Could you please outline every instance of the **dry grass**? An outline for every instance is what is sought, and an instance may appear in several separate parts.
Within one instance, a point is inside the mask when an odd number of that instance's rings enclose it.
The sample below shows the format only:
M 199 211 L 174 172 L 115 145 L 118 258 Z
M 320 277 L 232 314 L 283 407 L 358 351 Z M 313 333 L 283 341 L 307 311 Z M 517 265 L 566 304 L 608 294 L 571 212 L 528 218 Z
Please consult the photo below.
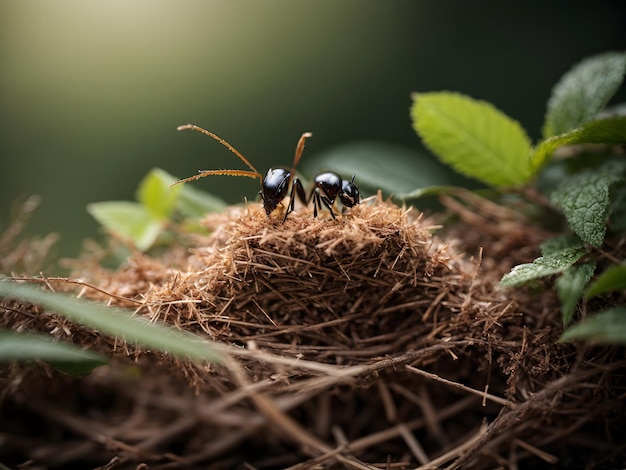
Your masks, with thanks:
M 74 464 L 84 467 L 131 468 L 141 464 L 156 468 L 514 468 L 534 466 L 586 467 L 604 460 L 613 463 L 624 455 L 623 350 L 610 348 L 579 349 L 556 342 L 561 332 L 559 306 L 552 292 L 504 291 L 497 286 L 500 275 L 515 264 L 533 259 L 536 244 L 544 235 L 516 214 L 465 194 L 464 201 L 449 198 L 444 202 L 463 219 L 443 241 L 432 234 L 434 221 L 377 198 L 335 221 L 293 213 L 283 226 L 278 215 L 270 220 L 256 203 L 205 219 L 213 235 L 195 239 L 191 251 L 175 246 L 156 258 L 136 253 L 119 270 L 104 270 L 89 256 L 73 262 L 80 295 L 135 308 L 139 314 L 218 341 L 227 359 L 223 365 L 191 364 L 132 347 L 70 323 L 36 307 L 5 300 L 2 324 L 13 329 L 42 331 L 106 352 L 115 361 L 79 380 L 39 367 L 12 366 L 4 368 L 0 455 L 29 469 Z M 77 290 L 75 281 L 47 279 L 54 289 Z

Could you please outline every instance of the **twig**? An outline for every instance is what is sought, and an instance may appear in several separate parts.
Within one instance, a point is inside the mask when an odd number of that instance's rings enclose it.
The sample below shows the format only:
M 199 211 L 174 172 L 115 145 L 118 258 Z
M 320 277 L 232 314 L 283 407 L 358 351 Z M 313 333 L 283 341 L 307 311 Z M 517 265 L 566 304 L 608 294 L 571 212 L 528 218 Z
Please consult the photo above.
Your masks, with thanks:
M 59 282 L 78 285 L 89 288 L 106 295 L 112 298 L 137 305 L 144 305 L 144 302 L 133 299 L 112 293 L 81 280 L 62 277 L 48 277 L 41 274 L 42 278 L 28 277 L 11 277 L 11 280 L 38 283 L 45 283 L 53 291 L 54 291 L 48 282 Z
M 387 429 L 352 441 L 348 446 L 348 450 L 354 452 L 371 447 L 375 445 L 398 437 L 401 433 L 400 426 L 397 425 Z M 476 397 L 470 396 L 456 402 L 440 411 L 439 416 L 441 420 L 447 419 L 463 411 L 476 402 Z M 423 418 L 419 418 L 402 424 L 408 429 L 413 430 L 423 427 L 427 421 Z
M 423 465 L 429 462 L 430 459 L 425 452 L 423 448 L 419 442 L 411 432 L 405 424 L 400 424 L 398 427 L 399 432 L 402 437 L 418 462 Z
M 470 458 L 480 451 L 480 450 L 491 437 L 498 433 L 503 434 L 505 430 L 509 428 L 520 421 L 522 416 L 526 413 L 541 406 L 541 404 L 551 399 L 555 393 L 560 393 L 570 383 L 577 382 L 600 373 L 599 369 L 594 369 L 572 373 L 564 376 L 548 384 L 539 392 L 524 402 L 513 408 L 503 408 L 499 416 L 489 425 L 484 433 L 480 437 L 468 450 L 448 467 L 447 470 L 451 470 L 459 468 L 465 465 Z M 612 365 L 617 368 L 620 364 L 616 363 Z
M 285 437 L 298 443 L 303 446 L 305 451 L 311 452 L 313 450 L 318 453 L 327 453 L 332 452 L 332 448 L 320 440 L 309 433 L 295 421 L 281 411 L 266 397 L 258 393 L 252 393 L 251 398 L 259 410 L 269 421 L 280 429 Z M 229 357 L 225 361 L 239 385 L 244 386 L 248 384 L 248 381 L 244 374 L 243 369 L 236 361 Z M 336 458 L 342 463 L 348 467 L 360 470 L 371 470 L 373 467 L 355 460 L 355 459 L 338 454 Z
M 557 463 L 559 459 L 554 455 L 537 448 L 526 442 L 519 439 L 514 439 L 513 443 L 525 449 L 543 460 L 548 463 L 553 465 Z
M 472 437 L 462 444 L 458 446 L 446 453 L 422 466 L 417 468 L 416 470 L 431 470 L 434 468 L 440 468 L 445 463 L 458 456 L 463 454 L 466 450 L 470 448 L 485 434 L 486 430 L 486 426 L 482 426 L 475 436 Z
M 441 377 L 436 374 L 427 372 L 406 364 L 405 368 L 412 372 L 446 384 L 490 400 L 501 405 L 511 408 L 515 408 L 517 405 L 509 400 L 490 394 L 485 391 L 481 391 L 467 386 Z

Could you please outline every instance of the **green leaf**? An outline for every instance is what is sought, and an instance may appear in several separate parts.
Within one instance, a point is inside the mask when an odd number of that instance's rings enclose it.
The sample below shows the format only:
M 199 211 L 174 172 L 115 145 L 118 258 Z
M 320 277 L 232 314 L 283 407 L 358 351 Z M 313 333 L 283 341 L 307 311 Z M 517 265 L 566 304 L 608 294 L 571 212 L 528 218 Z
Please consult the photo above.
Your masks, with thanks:
M 578 237 L 570 235 L 560 235 L 545 240 L 545 241 L 540 244 L 540 247 L 542 255 L 545 256 L 565 250 L 577 249 L 583 247 L 583 243 Z
M 186 217 L 197 219 L 204 217 L 208 213 L 222 211 L 227 205 L 223 200 L 204 191 L 197 189 L 190 185 L 178 185 L 174 187 L 182 187 L 177 203 L 176 208 Z
M 152 214 L 140 203 L 121 201 L 108 201 L 88 204 L 87 211 L 105 228 L 122 239 L 131 242 L 140 250 L 145 251 L 153 245 L 163 228 L 163 221 Z
M 559 341 L 563 342 L 575 340 L 584 340 L 595 343 L 616 344 L 626 345 L 626 307 L 617 307 L 594 315 L 580 323 L 570 328 L 563 333 Z
M 159 350 L 178 357 L 218 362 L 221 356 L 210 343 L 202 338 L 158 323 L 151 323 L 139 316 L 134 316 L 132 312 L 70 297 L 62 294 L 44 291 L 30 285 L 20 284 L 7 280 L 0 280 L 0 296 L 24 299 L 33 303 L 40 304 L 77 323 L 96 329 L 101 333 L 119 337 L 130 343 L 136 343 L 148 348 Z
M 576 248 L 567 248 L 557 252 L 535 259 L 532 263 L 522 264 L 514 267 L 509 273 L 504 276 L 500 282 L 501 286 L 515 286 L 520 285 L 532 280 L 559 273 L 564 271 L 578 261 L 587 251 L 583 248 L 578 247 Z
M 587 58 L 575 66 L 563 76 L 553 89 L 548 103 L 543 132 L 544 138 L 570 131 L 593 119 L 606 105 L 621 85 L 626 68 L 626 54 L 611 52 Z
M 569 132 L 551 137 L 541 142 L 534 150 L 531 156 L 533 171 L 537 170 L 545 164 L 554 151 L 558 148 L 566 145 L 581 144 L 621 144 L 626 142 L 626 116 L 616 116 L 589 122 Z
M 174 208 L 182 188 L 180 185 L 169 187 L 170 184 L 178 180 L 163 170 L 154 167 L 143 179 L 138 188 L 136 196 L 138 201 L 146 208 L 148 212 L 158 219 L 168 219 Z
M 349 178 L 355 173 L 355 182 L 361 190 L 367 188 L 373 191 L 380 189 L 386 193 L 394 195 L 414 190 L 416 187 L 448 184 L 452 183 L 454 175 L 443 165 L 430 156 L 413 149 L 398 145 L 372 141 L 357 141 L 338 146 L 307 160 L 304 164 L 305 174 L 313 175 L 323 171 L 333 171 L 345 178 Z
M 451 186 L 427 186 L 425 187 L 416 189 L 412 191 L 406 193 L 402 193 L 397 195 L 398 198 L 404 200 L 418 199 L 427 196 L 445 194 L 450 194 L 464 189 L 459 187 Z
M 590 286 L 585 294 L 585 298 L 589 299 L 597 296 L 603 294 L 622 290 L 626 290 L 626 265 L 617 265 L 609 268 L 596 279 Z
M 73 375 L 83 375 L 95 368 L 108 362 L 106 358 L 95 352 L 81 349 L 69 343 L 55 342 L 48 336 L 39 334 L 19 334 L 3 330 L 0 334 L 0 361 L 4 362 L 13 361 L 32 361 L 41 360 L 49 363 L 55 367 Z
M 441 160 L 462 174 L 475 178 L 495 187 L 517 186 L 526 183 L 532 176 L 529 156 L 531 149 L 530 140 L 518 122 L 510 118 L 487 102 L 475 100 L 466 96 L 454 93 L 441 92 L 438 93 L 417 94 L 411 110 L 414 127 L 425 143 Z
M 624 180 L 624 173 L 626 169 L 626 161 L 612 161 L 595 170 L 577 174 L 563 181 L 551 196 L 552 202 L 563 210 L 565 216 L 572 230 L 584 241 L 596 247 L 600 247 L 603 243 L 608 215 L 609 205 L 609 189 L 611 185 Z
M 572 320 L 577 302 L 582 297 L 585 287 L 592 277 L 596 267 L 595 262 L 589 262 L 577 266 L 573 266 L 565 270 L 556 282 L 556 289 L 561 305 L 563 321 L 563 325 L 567 326 Z

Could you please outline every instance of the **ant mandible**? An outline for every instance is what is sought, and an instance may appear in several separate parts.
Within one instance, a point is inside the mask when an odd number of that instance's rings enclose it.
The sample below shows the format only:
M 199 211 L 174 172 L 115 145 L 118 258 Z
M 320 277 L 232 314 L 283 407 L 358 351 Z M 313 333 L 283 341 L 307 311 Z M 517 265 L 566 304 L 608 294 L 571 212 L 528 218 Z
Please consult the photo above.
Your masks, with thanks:
M 293 164 L 290 170 L 281 167 L 275 168 L 270 168 L 264 178 L 248 160 L 230 144 L 212 132 L 192 124 L 178 126 L 177 130 L 194 130 L 202 133 L 216 140 L 226 147 L 248 166 L 251 171 L 243 170 L 201 170 L 197 175 L 176 181 L 173 185 L 195 180 L 206 176 L 215 175 L 241 176 L 261 179 L 261 189 L 259 193 L 263 201 L 263 206 L 268 217 L 286 196 L 291 183 L 290 200 L 283 219 L 283 224 L 291 211 L 294 211 L 295 195 L 307 206 L 313 198 L 314 206 L 314 217 L 317 217 L 318 207 L 321 211 L 323 202 L 335 220 L 335 215 L 332 208 L 337 197 L 345 207 L 353 207 L 360 202 L 360 195 L 358 187 L 354 183 L 354 174 L 350 181 L 341 179 L 336 173 L 328 172 L 318 174 L 314 180 L 314 185 L 308 198 L 300 181 L 295 175 L 296 168 L 304 149 L 306 139 L 313 135 L 309 132 L 303 133 L 297 144 Z

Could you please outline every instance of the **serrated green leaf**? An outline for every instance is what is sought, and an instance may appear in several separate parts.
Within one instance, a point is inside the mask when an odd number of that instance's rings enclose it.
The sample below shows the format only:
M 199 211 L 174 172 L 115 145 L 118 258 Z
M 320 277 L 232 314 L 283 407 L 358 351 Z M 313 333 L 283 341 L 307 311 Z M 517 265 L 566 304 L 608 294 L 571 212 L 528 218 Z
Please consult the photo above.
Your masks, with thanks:
M 151 214 L 156 218 L 167 219 L 171 214 L 177 201 L 179 194 L 182 189 L 181 185 L 170 187 L 168 186 L 178 180 L 163 170 L 154 167 L 141 181 L 136 194 L 137 199 L 147 210 Z
M 533 171 L 536 171 L 545 164 L 556 149 L 567 145 L 580 144 L 605 144 L 609 145 L 626 143 L 626 116 L 614 116 L 589 122 L 569 132 L 562 134 L 553 136 L 541 142 L 532 152 L 531 159 Z
M 140 203 L 124 201 L 108 201 L 88 204 L 87 211 L 105 228 L 122 239 L 131 242 L 139 249 L 145 251 L 153 245 L 163 228 L 163 221 L 152 214 Z
M 195 188 L 189 185 L 177 185 L 182 189 L 179 195 L 176 207 L 185 217 L 197 219 L 204 217 L 207 213 L 218 212 L 222 211 L 227 205 L 223 200 L 204 191 Z
M 610 267 L 596 279 L 589 287 L 584 296 L 589 299 L 602 294 L 623 290 L 626 290 L 626 265 L 619 265 Z
M 565 327 L 571 322 L 577 302 L 581 298 L 586 286 L 593 275 L 596 266 L 594 261 L 576 266 L 573 266 L 565 270 L 556 282 L 556 289 L 561 305 L 563 324 Z
M 611 52 L 587 58 L 568 71 L 554 87 L 549 100 L 543 130 L 544 138 L 568 132 L 593 119 L 606 105 L 621 85 L 626 69 L 626 54 Z
M 141 317 L 134 316 L 132 312 L 70 297 L 63 294 L 44 291 L 30 285 L 20 284 L 7 280 L 0 280 L 0 296 L 24 299 L 34 303 L 42 305 L 73 321 L 95 329 L 101 333 L 119 337 L 131 343 L 136 343 L 148 348 L 159 350 L 180 357 L 217 362 L 220 360 L 220 355 L 210 343 L 202 338 L 161 324 L 151 323 Z
M 626 345 L 626 307 L 618 307 L 595 314 L 582 322 L 575 325 L 570 328 L 563 333 L 559 341 L 563 342 L 575 340 L 584 340 L 595 343 L 614 344 Z
M 624 180 L 624 173 L 626 169 L 626 162 L 620 161 L 612 161 L 595 170 L 574 175 L 561 183 L 551 196 L 552 202 L 563 210 L 565 216 L 572 230 L 584 241 L 596 247 L 600 247 L 603 243 L 608 215 L 609 203 L 609 190 L 611 185 Z
M 417 94 L 411 112 L 414 128 L 423 140 L 426 146 L 444 162 L 462 174 L 475 178 L 495 187 L 518 186 L 527 182 L 532 176 L 530 161 L 531 142 L 529 138 L 518 122 L 510 118 L 487 102 L 476 100 L 460 94 L 444 92 L 436 93 Z
M 520 285 L 532 280 L 559 273 L 564 271 L 578 261 L 587 251 L 583 248 L 569 248 L 544 256 L 537 258 L 531 263 L 522 264 L 514 267 L 509 273 L 504 276 L 500 282 L 501 285 L 507 287 Z
M 0 334 L 0 361 L 4 362 L 13 361 L 32 361 L 39 360 L 47 362 L 55 367 L 73 375 L 83 375 L 95 368 L 108 362 L 106 358 L 95 352 L 78 348 L 72 344 L 52 341 L 50 337 L 39 334 L 19 334 L 3 330 Z
M 349 178 L 355 173 L 355 182 L 364 193 L 368 190 L 375 191 L 379 189 L 388 194 L 395 195 L 413 190 L 417 187 L 423 186 L 452 184 L 452 173 L 443 165 L 430 156 L 413 149 L 394 144 L 372 141 L 359 141 L 345 144 L 331 149 L 306 160 L 303 165 L 306 175 L 314 175 L 322 171 L 333 171 L 345 178 Z

